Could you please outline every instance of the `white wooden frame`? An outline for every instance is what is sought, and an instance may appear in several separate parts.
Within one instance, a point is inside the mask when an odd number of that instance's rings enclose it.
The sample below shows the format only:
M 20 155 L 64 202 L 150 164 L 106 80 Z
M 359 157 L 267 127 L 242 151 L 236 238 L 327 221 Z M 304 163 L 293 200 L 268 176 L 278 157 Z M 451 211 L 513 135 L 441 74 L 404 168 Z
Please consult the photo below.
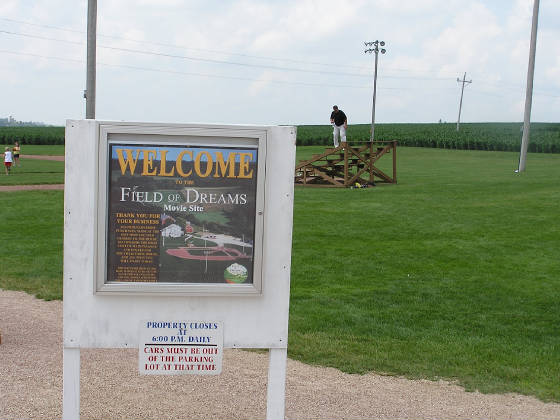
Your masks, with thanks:
M 79 364 L 81 348 L 138 348 L 138 327 L 140 319 L 192 319 L 224 322 L 224 348 L 270 348 L 269 383 L 267 397 L 267 417 L 277 419 L 284 417 L 285 376 L 288 330 L 293 194 L 293 176 L 295 160 L 295 127 L 281 127 L 114 123 L 91 120 L 67 121 L 65 155 L 64 310 L 63 346 L 64 374 L 63 419 L 79 419 Z M 99 191 L 95 184 L 100 175 L 98 165 L 98 147 L 102 127 L 109 127 L 113 130 L 135 130 L 139 133 L 165 131 L 212 133 L 226 137 L 228 133 L 237 133 L 238 138 L 254 138 L 257 132 L 266 143 L 263 226 L 262 263 L 262 293 L 240 294 L 170 295 L 166 293 L 94 293 L 96 272 L 98 227 L 91 221 L 98 217 Z
M 97 232 L 95 249 L 97 253 L 94 280 L 94 293 L 102 294 L 129 293 L 149 295 L 153 294 L 174 296 L 181 295 L 223 295 L 238 294 L 257 295 L 262 293 L 262 263 L 263 227 L 265 208 L 264 188 L 265 182 L 266 140 L 266 130 L 243 130 L 228 128 L 207 128 L 191 127 L 99 124 L 99 140 L 97 144 L 98 165 L 97 184 Z M 257 183 L 257 198 L 255 220 L 255 239 L 253 259 L 253 284 L 218 284 L 136 283 L 106 283 L 106 239 L 108 223 L 108 205 L 107 201 L 108 177 L 108 149 L 110 143 L 126 143 L 137 144 L 141 137 L 145 143 L 163 145 L 179 145 L 217 147 L 244 147 L 249 146 L 256 147 L 258 152 Z

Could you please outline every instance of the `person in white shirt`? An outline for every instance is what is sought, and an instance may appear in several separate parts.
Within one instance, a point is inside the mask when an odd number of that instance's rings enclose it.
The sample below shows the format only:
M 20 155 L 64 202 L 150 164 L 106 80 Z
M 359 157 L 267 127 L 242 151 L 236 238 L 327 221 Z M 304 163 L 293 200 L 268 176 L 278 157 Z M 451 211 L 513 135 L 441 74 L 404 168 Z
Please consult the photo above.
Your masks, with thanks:
M 12 153 L 9 147 L 6 147 L 4 155 L 4 162 L 6 173 L 6 175 L 9 175 L 11 166 L 12 164 Z

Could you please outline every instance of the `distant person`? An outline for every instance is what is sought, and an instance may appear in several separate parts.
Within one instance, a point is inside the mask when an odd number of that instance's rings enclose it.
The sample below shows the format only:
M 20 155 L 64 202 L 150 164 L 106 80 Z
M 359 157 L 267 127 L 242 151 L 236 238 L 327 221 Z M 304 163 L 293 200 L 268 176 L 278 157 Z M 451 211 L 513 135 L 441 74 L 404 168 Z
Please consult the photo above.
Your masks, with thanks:
M 343 111 L 339 109 L 337 105 L 334 104 L 330 119 L 331 123 L 333 126 L 333 135 L 334 147 L 339 147 L 339 138 L 342 143 L 346 144 L 347 117 Z
M 18 166 L 19 159 L 20 155 L 20 151 L 21 149 L 18 142 L 16 141 L 14 146 L 13 149 L 13 159 L 14 167 Z
M 5 148 L 4 159 L 4 163 L 5 167 L 6 175 L 9 175 L 11 166 L 12 164 L 12 153 L 9 147 L 7 147 Z

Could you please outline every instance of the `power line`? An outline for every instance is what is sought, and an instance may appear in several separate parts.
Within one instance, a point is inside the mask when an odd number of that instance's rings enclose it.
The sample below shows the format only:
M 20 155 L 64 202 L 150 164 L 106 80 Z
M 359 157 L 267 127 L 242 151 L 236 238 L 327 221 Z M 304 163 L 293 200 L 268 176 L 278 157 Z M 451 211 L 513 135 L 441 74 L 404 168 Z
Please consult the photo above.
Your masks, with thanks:
M 175 54 L 162 53 L 154 51 L 141 50 L 103 45 L 99 45 L 98 48 L 120 51 L 130 53 L 155 56 L 204 62 L 216 64 L 221 64 L 260 68 L 275 70 L 299 72 L 303 73 L 332 75 L 347 76 L 365 78 L 371 77 L 371 75 L 363 74 L 338 72 L 330 71 L 312 70 L 297 68 L 276 66 L 246 63 L 223 60 L 208 59 Z M 76 45 L 84 45 L 84 42 L 42 36 L 4 30 L 0 30 L 0 33 L 17 36 L 66 43 Z M 391 79 L 416 80 L 449 80 L 449 78 L 425 77 L 395 76 L 386 75 L 382 78 Z
M 313 65 L 332 66 L 332 63 L 327 63 L 286 58 L 253 55 L 219 50 L 196 48 L 183 45 L 122 37 L 113 35 L 108 35 L 98 34 L 99 37 L 107 38 L 137 43 L 144 44 L 148 44 L 165 47 L 211 53 L 265 60 L 271 60 Z M 51 25 L 34 23 L 32 22 L 8 18 L 0 17 L 0 19 L 7 22 L 38 27 L 85 35 L 86 31 Z M 450 77 L 414 77 L 390 76 L 384 75 L 383 78 L 422 80 L 449 80 L 456 77 L 448 76 Z M 395 72 L 418 73 L 434 73 L 429 70 L 414 70 L 391 67 L 390 65 L 385 65 L 385 68 Z M 479 84 L 484 84 L 492 86 L 500 86 L 504 85 L 519 89 L 524 89 L 524 87 L 516 84 L 501 81 L 499 82 L 487 82 L 481 80 Z M 368 67 L 360 66 L 355 66 L 344 64 L 337 64 L 337 67 L 344 67 L 358 70 L 369 71 Z M 80 42 L 74 42 L 54 38 L 42 37 L 35 35 L 33 36 L 41 39 L 84 45 Z M 540 96 L 559 97 L 541 91 L 537 94 Z M 1 32 L 19 35 L 17 32 L 0 31 Z M 345 75 L 345 73 L 331 72 L 334 74 Z M 21 36 L 32 36 L 28 34 L 21 34 Z M 371 78 L 371 74 L 362 76 Z
M 313 83 L 294 81 L 285 81 L 269 79 L 257 79 L 196 72 L 184 72 L 172 70 L 165 70 L 139 66 L 105 63 L 100 62 L 98 64 L 109 67 L 124 68 L 135 70 L 162 73 L 191 76 L 226 79 L 265 83 L 283 84 L 316 87 L 334 87 L 360 89 L 370 89 L 372 86 L 362 85 L 334 84 Z M 29 53 L 25 53 L 6 50 L 0 50 L 0 53 L 12 54 L 13 55 L 25 56 L 84 64 L 84 60 Z M 424 87 L 402 87 L 388 87 L 386 86 L 379 89 L 387 91 L 405 91 L 424 90 L 428 88 Z M 487 92 L 473 88 L 471 92 L 483 95 L 504 98 L 509 92 L 505 95 L 492 92 Z M 556 95 L 544 92 L 535 91 L 533 95 L 543 97 L 560 98 L 560 95 Z M 442 87 L 437 88 L 430 87 L 429 90 L 456 91 L 452 88 Z
M 361 89 L 370 89 L 371 87 L 367 85 L 353 85 L 325 83 L 315 83 L 295 81 L 288 81 L 269 79 L 259 79 L 243 77 L 229 76 L 215 74 L 195 72 L 188 72 L 171 70 L 167 70 L 138 66 L 98 62 L 99 65 L 110 67 L 122 68 L 143 71 L 180 75 L 235 80 L 263 83 L 268 83 L 305 86 L 314 87 L 335 87 Z M 12 54 L 14 55 L 25 56 L 84 64 L 85 60 L 39 54 L 19 52 L 0 49 L 0 53 Z M 405 91 L 410 90 L 422 90 L 425 88 L 417 87 L 382 87 L 381 90 Z M 445 90 L 450 91 L 455 89 L 447 88 L 439 88 L 439 90 Z M 435 88 L 429 88 L 432 90 Z
M 246 81 L 250 82 L 305 86 L 314 87 L 334 87 L 360 89 L 369 89 L 372 87 L 367 85 L 357 85 L 312 83 L 295 81 L 286 81 L 270 79 L 259 79 L 221 75 L 217 74 L 194 72 L 185 72 L 172 70 L 168 70 L 137 66 L 118 64 L 98 62 L 98 64 L 108 67 L 123 68 L 134 70 L 161 73 L 189 76 L 224 79 Z M 84 64 L 84 60 L 30 53 L 19 52 L 0 49 L 0 53 L 31 57 Z M 455 88 L 441 87 L 437 88 L 431 87 L 412 86 L 388 87 L 386 86 L 379 89 L 386 91 L 419 91 L 426 90 L 455 91 Z M 484 95 L 501 97 L 505 96 L 473 89 L 472 91 Z M 545 96 L 555 98 L 560 97 L 560 95 L 554 95 L 534 92 L 536 96 Z
M 327 84 L 277 80 L 269 79 L 256 79 L 241 77 L 203 73 L 156 69 L 146 67 L 98 62 L 99 65 L 122 68 L 154 72 L 180 75 L 193 76 L 216 78 L 235 80 L 240 80 L 253 82 L 286 84 L 321 87 L 339 87 L 363 89 L 369 88 L 369 86 L 346 85 L 336 84 Z M 17 52 L 5 50 L 0 50 L 0 53 L 4 53 L 25 56 L 71 62 L 83 64 L 86 63 L 82 60 L 60 57 L 43 55 L 39 54 Z
M 130 53 L 163 57 L 218 64 L 234 65 L 236 66 L 260 68 L 275 70 L 299 72 L 303 73 L 333 75 L 368 78 L 372 75 L 331 71 L 311 70 L 298 68 L 246 63 L 223 60 L 210 59 L 181 55 L 176 54 L 162 53 L 154 51 L 139 50 L 135 49 L 102 45 L 98 45 L 98 48 L 120 51 Z M 44 40 L 67 43 L 75 45 L 84 45 L 84 42 L 42 36 L 11 31 L 0 30 L 0 33 L 11 35 Z M 448 78 L 426 77 L 417 77 L 397 76 L 385 75 L 384 78 L 389 79 L 424 80 L 449 80 Z
M 204 52 L 208 52 L 232 56 L 237 56 L 265 60 L 271 60 L 316 65 L 327 66 L 331 67 L 332 63 L 315 62 L 313 61 L 274 57 L 253 55 L 228 51 L 208 49 L 196 48 L 183 45 L 135 39 L 111 35 L 106 35 L 98 34 L 99 37 L 109 38 L 114 39 L 144 44 L 152 44 L 152 45 L 182 49 Z M 4 18 L 0 17 L 0 19 L 10 22 L 33 26 L 81 34 L 85 34 L 85 31 L 76 30 L 49 25 L 38 24 L 19 20 Z M 360 70 L 367 70 L 366 67 L 348 65 L 346 64 L 341 64 L 337 67 L 345 67 Z
M 271 60 L 305 64 L 325 66 L 332 67 L 332 63 L 327 63 L 304 60 L 298 60 L 294 59 L 265 56 L 252 55 L 227 51 L 197 48 L 190 47 L 183 45 L 135 39 L 110 35 L 106 35 L 98 34 L 99 37 L 109 38 L 114 39 L 144 44 L 150 44 L 158 46 L 189 50 L 203 52 L 208 52 L 231 56 L 237 56 L 265 60 Z M 0 20 L 27 25 L 80 34 L 85 34 L 84 31 L 66 28 L 50 25 L 38 24 L 30 22 L 0 17 Z M 431 71 L 425 70 L 414 70 L 390 67 L 386 65 L 386 68 L 397 72 L 420 73 L 431 73 Z M 337 64 L 337 67 L 343 67 L 365 71 L 369 71 L 368 67 L 360 66 L 356 66 L 344 64 Z M 419 77 L 418 80 L 444 80 L 444 78 L 425 78 Z M 64 40 L 50 39 L 51 40 L 64 42 Z M 334 73 L 344 75 L 344 73 Z M 398 76 L 393 77 L 398 79 Z
M 135 49 L 109 46 L 105 45 L 99 45 L 98 48 L 113 50 L 138 54 L 180 59 L 218 64 L 236 65 L 237 66 L 261 68 L 274 70 L 291 71 L 296 72 L 325 74 L 336 75 L 340 75 L 365 78 L 370 76 L 361 74 L 316 70 L 312 70 L 297 68 L 258 64 L 253 64 L 231 61 L 202 58 L 176 54 L 162 53 L 154 51 L 139 50 Z M 78 45 L 83 45 L 83 42 L 60 39 L 4 30 L 0 30 L 0 33 L 18 36 L 45 40 L 68 43 Z

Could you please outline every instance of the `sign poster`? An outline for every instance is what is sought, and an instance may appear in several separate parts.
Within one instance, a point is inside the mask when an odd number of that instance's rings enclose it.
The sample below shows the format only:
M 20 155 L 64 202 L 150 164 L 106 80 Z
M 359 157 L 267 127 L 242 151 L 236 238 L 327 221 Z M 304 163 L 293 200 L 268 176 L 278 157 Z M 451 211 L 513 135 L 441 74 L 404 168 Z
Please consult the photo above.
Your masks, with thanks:
M 221 322 L 179 321 L 142 321 L 140 329 L 139 362 L 139 373 L 144 374 L 177 375 L 181 374 L 216 375 L 221 373 L 223 354 L 223 326 Z
M 153 144 L 109 143 L 107 250 L 107 264 L 106 283 L 129 282 L 142 283 L 253 284 L 253 278 L 258 148 L 249 146 L 245 147 Z

